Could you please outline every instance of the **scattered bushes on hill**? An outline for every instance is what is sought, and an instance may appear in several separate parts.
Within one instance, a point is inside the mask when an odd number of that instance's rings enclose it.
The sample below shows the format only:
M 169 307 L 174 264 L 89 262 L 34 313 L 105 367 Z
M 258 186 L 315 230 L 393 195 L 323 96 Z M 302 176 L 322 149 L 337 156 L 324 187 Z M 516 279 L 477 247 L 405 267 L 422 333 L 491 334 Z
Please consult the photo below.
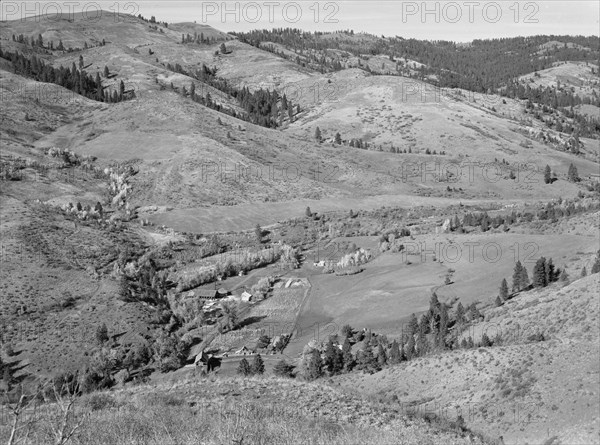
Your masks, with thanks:
M 119 90 L 113 90 L 111 95 L 110 90 L 103 87 L 99 72 L 94 76 L 87 74 L 83 67 L 83 61 L 80 57 L 79 71 L 74 61 L 70 69 L 62 66 L 55 68 L 48 64 L 41 58 L 34 55 L 29 56 L 15 52 L 14 53 L 0 49 L 0 57 L 12 62 L 15 72 L 24 76 L 41 82 L 52 83 L 71 90 L 75 93 L 86 97 L 89 99 L 109 103 L 118 102 L 135 97 L 134 91 L 126 91 L 123 81 L 120 82 Z

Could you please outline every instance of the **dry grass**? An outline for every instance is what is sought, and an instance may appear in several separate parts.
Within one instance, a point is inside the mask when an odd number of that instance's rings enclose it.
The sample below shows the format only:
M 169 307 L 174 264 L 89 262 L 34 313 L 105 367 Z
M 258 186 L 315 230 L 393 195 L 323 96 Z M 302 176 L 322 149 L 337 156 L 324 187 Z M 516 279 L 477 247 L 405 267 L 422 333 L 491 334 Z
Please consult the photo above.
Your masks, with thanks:
M 95 394 L 82 400 L 75 410 L 76 417 L 89 416 L 70 443 L 91 445 L 150 444 L 293 444 L 304 443 L 344 445 L 364 443 L 381 444 L 478 444 L 483 442 L 477 437 L 471 439 L 449 429 L 442 430 L 419 419 L 409 419 L 394 412 L 392 408 L 379 405 L 348 396 L 326 386 L 265 377 L 246 379 L 241 378 L 180 382 L 172 386 L 149 387 L 145 386 L 108 393 Z M 52 420 L 49 415 L 36 422 L 27 444 L 48 443 L 50 439 L 47 422 Z M 0 428 L 0 440 L 5 438 L 6 428 Z
M 486 310 L 486 322 L 478 324 L 471 332 L 477 341 L 485 330 L 492 339 L 498 331 L 506 342 L 499 346 L 452 351 L 420 358 L 391 367 L 372 375 L 351 374 L 333 379 L 349 390 L 359 388 L 360 392 L 378 398 L 397 400 L 401 404 L 442 412 L 452 420 L 461 412 L 469 427 L 486 432 L 495 437 L 502 435 L 507 443 L 541 443 L 538 439 L 556 436 L 562 443 L 585 444 L 597 442 L 599 402 L 597 397 L 599 348 L 598 314 L 599 278 L 597 274 L 576 281 L 563 288 L 554 287 L 522 294 L 503 306 Z M 530 342 L 529 335 L 540 332 L 544 333 L 546 341 Z

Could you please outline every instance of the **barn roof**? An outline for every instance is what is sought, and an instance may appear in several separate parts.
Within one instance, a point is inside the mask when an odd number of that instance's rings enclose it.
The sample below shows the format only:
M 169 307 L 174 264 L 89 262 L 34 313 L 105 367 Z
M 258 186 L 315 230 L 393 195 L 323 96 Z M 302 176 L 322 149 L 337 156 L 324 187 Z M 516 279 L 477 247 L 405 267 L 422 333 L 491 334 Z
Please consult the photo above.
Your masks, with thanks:
M 214 289 L 196 289 L 195 292 L 198 297 L 203 298 L 216 298 L 218 294 L 218 291 Z

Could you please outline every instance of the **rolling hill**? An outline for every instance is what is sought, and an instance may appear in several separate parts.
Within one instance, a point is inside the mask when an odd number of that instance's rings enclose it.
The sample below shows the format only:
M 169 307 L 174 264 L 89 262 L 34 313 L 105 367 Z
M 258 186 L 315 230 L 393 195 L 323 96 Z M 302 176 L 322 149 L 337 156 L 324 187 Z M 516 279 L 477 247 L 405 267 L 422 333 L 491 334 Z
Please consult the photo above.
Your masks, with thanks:
M 518 70 L 510 84 L 528 93 L 509 95 L 500 89 L 484 94 L 463 79 L 450 87 L 439 83 L 462 73 L 456 66 L 438 67 L 443 58 L 430 58 L 449 45 L 472 63 L 471 52 L 500 51 L 521 41 L 474 42 L 472 47 L 345 34 L 307 35 L 303 50 L 274 34 L 259 43 L 197 23 L 168 23 L 103 11 L 93 20 L 79 13 L 58 22 L 45 16 L 1 23 L 0 34 L 0 233 L 2 238 L 0 360 L 4 388 L 14 398 L 19 384 L 33 389 L 39 379 L 76 377 L 90 388 L 122 387 L 82 398 L 93 420 L 74 439 L 80 443 L 170 442 L 248 443 L 351 443 L 494 443 L 500 435 L 508 443 L 585 443 L 598 440 L 597 365 L 597 273 L 577 280 L 598 249 L 599 147 L 596 66 L 583 60 L 596 51 L 593 38 L 539 36 L 518 46 Z M 338 334 L 344 324 L 373 329 L 392 338 L 412 313 L 423 314 L 433 291 L 445 303 L 477 304 L 485 314 L 485 321 L 472 327 L 475 341 L 489 324 L 502 328 L 504 343 L 488 348 L 448 349 L 370 374 L 354 372 L 312 382 L 302 381 L 299 357 L 315 332 L 304 327 L 336 326 L 318 335 Z M 297 367 L 298 379 L 233 377 L 241 358 L 232 351 L 259 341 L 253 335 L 284 323 L 293 339 L 279 352 Z M 541 256 L 552 257 L 572 280 L 527 292 L 492 308 L 500 279 L 510 276 L 520 249 L 533 244 L 537 247 L 527 266 Z M 420 245 L 495 244 L 505 253 L 501 261 L 429 259 L 406 250 Z M 216 405 L 241 400 L 260 411 L 265 403 L 288 409 L 305 402 L 308 410 L 282 417 L 264 412 L 240 422 Z M 213 375 L 196 379 L 184 365 L 208 347 L 216 354 L 232 354 Z M 330 250 L 333 264 L 362 247 L 373 255 L 351 274 L 327 273 L 319 259 Z M 456 406 L 475 406 L 472 418 L 416 415 L 414 409 L 433 403 L 451 411 Z M 572 88 L 587 100 L 573 107 L 545 105 L 546 97 L 530 100 L 536 87 L 567 101 Z M 557 60 L 553 66 L 531 59 L 524 48 Z M 381 247 L 391 236 L 403 244 L 395 253 Z M 208 308 L 206 294 L 229 297 Z M 526 340 L 536 329 L 544 332 L 544 342 Z M 121 432 L 96 434 L 113 421 Z M 527 337 L 511 335 L 516 325 L 524 326 Z M 137 408 L 157 402 L 145 418 Z M 240 292 L 252 292 L 254 300 L 242 303 Z M 279 356 L 265 358 L 269 374 Z M 218 408 L 204 420 L 199 409 Z M 466 223 L 474 212 L 483 222 Z M 460 229 L 446 223 L 460 217 Z M 286 292 L 293 281 L 304 287 Z M 47 442 L 43 428 L 35 438 Z M 10 432 L 0 424 L 0 438 Z

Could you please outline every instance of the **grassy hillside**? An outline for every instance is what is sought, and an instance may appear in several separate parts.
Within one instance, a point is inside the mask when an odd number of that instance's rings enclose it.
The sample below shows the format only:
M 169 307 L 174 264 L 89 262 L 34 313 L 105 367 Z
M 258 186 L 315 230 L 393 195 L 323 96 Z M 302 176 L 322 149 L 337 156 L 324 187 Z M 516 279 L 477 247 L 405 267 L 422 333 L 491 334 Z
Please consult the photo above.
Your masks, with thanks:
M 480 340 L 483 331 L 492 338 L 499 334 L 502 339 L 500 346 L 455 351 L 425 357 L 386 369 L 372 375 L 351 375 L 339 377 L 334 380 L 346 388 L 356 388 L 375 399 L 392 400 L 418 409 L 444 412 L 451 420 L 462 414 L 468 426 L 485 430 L 492 435 L 503 435 L 506 443 L 566 443 L 573 444 L 596 443 L 598 439 L 598 359 L 598 328 L 599 280 L 597 274 L 574 281 L 562 288 L 554 287 L 525 293 L 497 308 L 485 311 L 485 322 L 473 326 L 464 333 Z M 543 333 L 544 341 L 536 342 L 530 336 Z
M 75 402 L 84 421 L 72 443 L 278 443 L 425 443 L 438 444 L 493 443 L 502 435 L 507 443 L 589 443 L 598 440 L 598 347 L 597 274 L 580 279 L 584 265 L 589 273 L 598 246 L 598 140 L 577 135 L 576 116 L 565 110 L 546 110 L 523 99 L 475 94 L 459 88 L 435 89 L 431 75 L 417 79 L 421 67 L 408 52 L 401 59 L 403 71 L 382 51 L 370 56 L 343 53 L 332 33 L 322 40 L 332 46 L 327 63 L 342 58 L 349 64 L 326 71 L 315 58 L 320 52 L 307 49 L 304 66 L 291 59 L 295 53 L 284 45 L 258 48 L 213 28 L 193 23 L 169 24 L 103 11 L 95 21 L 80 15 L 58 22 L 39 17 L 2 23 L 0 70 L 0 230 L 1 242 L 0 293 L 0 390 L 14 400 L 21 388 L 34 389 L 39 379 L 61 375 L 78 380 L 87 393 L 112 386 L 113 390 L 85 396 Z M 502 343 L 489 348 L 451 350 L 421 357 L 371 375 L 352 373 L 311 382 L 271 377 L 273 366 L 282 356 L 294 363 L 307 343 L 339 332 L 344 324 L 373 329 L 394 339 L 409 315 L 426 311 L 433 291 L 443 303 L 476 303 L 486 319 L 461 336 L 479 340 L 486 329 L 502 330 Z M 530 270 L 541 255 L 567 271 L 572 282 L 522 293 L 497 308 L 492 306 L 502 278 L 510 278 L 516 259 Z M 573 87 L 590 99 L 597 90 L 590 65 L 575 61 L 520 78 L 520 85 Z M 240 357 L 231 353 L 245 345 L 254 351 L 263 332 L 294 335 L 278 354 L 265 355 L 267 374 L 264 378 L 235 378 Z M 191 376 L 186 363 L 204 349 L 229 354 L 210 378 Z M 31 428 L 28 443 L 48 443 L 52 417 Z M 352 269 L 338 264 L 342 256 L 368 249 L 370 261 Z M 490 261 L 477 250 L 473 261 L 465 252 L 470 245 L 500 247 L 500 260 Z M 472 435 L 460 422 L 455 407 L 475 407 L 465 424 L 486 436 Z M 387 39 L 355 36 L 347 44 L 376 46 Z M 415 413 L 433 403 L 456 415 Z M 404 245 L 395 252 L 382 248 L 390 237 Z M 594 104 L 578 104 L 577 113 L 594 114 Z M 0 440 L 7 440 L 11 428 L 0 421 Z M 463 226 L 448 228 L 447 220 L 461 217 Z M 252 292 L 252 301 L 240 302 L 243 291 Z M 457 245 L 463 250 L 458 261 L 451 254 Z M 467 224 L 473 212 L 482 220 Z
M 296 382 L 290 379 L 266 378 L 208 380 L 189 378 L 176 383 L 137 387 L 108 393 L 99 393 L 78 402 L 75 421 L 90 413 L 69 443 L 80 444 L 124 444 L 136 441 L 152 444 L 190 444 L 199 442 L 208 444 L 239 443 L 291 444 L 300 443 L 346 444 L 350 443 L 445 444 L 478 444 L 491 443 L 466 431 L 460 431 L 446 424 L 431 424 L 419 417 L 410 418 L 390 405 L 367 402 L 357 397 L 343 394 L 338 388 L 320 384 Z M 49 440 L 48 432 L 39 421 L 33 428 L 28 443 L 39 443 Z M 0 428 L 0 438 L 7 438 L 7 428 Z M 51 419 L 51 409 L 48 416 L 42 419 Z

